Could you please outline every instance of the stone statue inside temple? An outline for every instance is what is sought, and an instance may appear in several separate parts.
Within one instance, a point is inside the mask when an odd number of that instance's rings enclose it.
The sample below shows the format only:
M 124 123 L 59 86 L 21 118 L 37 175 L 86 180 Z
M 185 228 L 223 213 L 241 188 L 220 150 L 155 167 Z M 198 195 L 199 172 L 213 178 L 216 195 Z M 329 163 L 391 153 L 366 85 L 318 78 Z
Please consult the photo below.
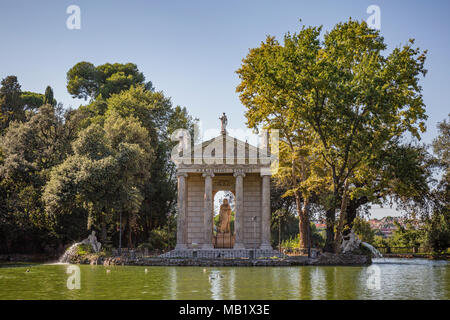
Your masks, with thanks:
M 224 199 L 222 205 L 220 206 L 219 217 L 219 227 L 218 229 L 219 233 L 230 233 L 231 210 L 231 208 L 228 202 L 228 199 Z

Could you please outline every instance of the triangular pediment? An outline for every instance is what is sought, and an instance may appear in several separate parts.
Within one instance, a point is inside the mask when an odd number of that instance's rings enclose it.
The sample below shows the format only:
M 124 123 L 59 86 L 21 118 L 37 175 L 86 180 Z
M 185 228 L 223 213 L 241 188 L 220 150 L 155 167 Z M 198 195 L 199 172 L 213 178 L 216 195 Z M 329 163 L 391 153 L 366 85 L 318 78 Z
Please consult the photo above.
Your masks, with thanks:
M 195 165 L 199 166 L 211 166 L 224 165 L 233 166 L 237 165 L 270 166 L 270 154 L 268 148 L 257 147 L 234 137 L 224 134 L 195 145 L 184 155 L 180 151 L 179 155 L 180 159 L 183 159 L 182 163 L 178 163 L 178 167 L 182 166 L 183 167 Z

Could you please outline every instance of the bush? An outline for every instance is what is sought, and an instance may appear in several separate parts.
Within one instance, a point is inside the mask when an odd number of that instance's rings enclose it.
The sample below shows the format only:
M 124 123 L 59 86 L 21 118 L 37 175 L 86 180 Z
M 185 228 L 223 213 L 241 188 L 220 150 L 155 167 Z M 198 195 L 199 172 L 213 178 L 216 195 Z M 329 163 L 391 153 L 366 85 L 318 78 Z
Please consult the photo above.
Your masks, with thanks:
M 284 248 L 298 248 L 299 244 L 299 234 L 298 234 L 294 237 L 290 237 L 289 239 L 281 241 L 281 247 Z
M 93 253 L 93 251 L 91 245 L 81 244 L 77 247 L 77 254 L 80 256 L 82 256 Z
M 447 211 L 444 214 L 440 213 L 435 213 L 425 227 L 425 246 L 430 249 L 436 254 L 442 254 L 446 252 L 450 246 L 450 215 Z
M 357 236 L 361 239 L 361 241 L 369 243 L 374 243 L 374 239 L 375 233 L 372 229 L 369 223 L 365 220 L 359 217 L 354 218 L 353 226 L 353 230 Z
M 163 227 L 165 228 L 160 228 L 154 229 L 150 232 L 150 236 L 147 242 L 142 244 L 137 247 L 141 249 L 143 248 L 147 248 L 150 250 L 160 250 L 164 251 L 170 248 L 174 248 L 176 244 L 176 235 L 174 231 L 169 233 L 167 227 Z
M 311 246 L 314 248 L 321 248 L 324 246 L 325 242 L 325 237 L 323 234 L 323 232 L 317 229 L 314 223 L 311 223 Z M 298 232 L 295 236 L 291 236 L 287 239 L 282 241 L 281 243 L 281 247 L 284 248 L 298 248 L 299 246 L 299 235 Z

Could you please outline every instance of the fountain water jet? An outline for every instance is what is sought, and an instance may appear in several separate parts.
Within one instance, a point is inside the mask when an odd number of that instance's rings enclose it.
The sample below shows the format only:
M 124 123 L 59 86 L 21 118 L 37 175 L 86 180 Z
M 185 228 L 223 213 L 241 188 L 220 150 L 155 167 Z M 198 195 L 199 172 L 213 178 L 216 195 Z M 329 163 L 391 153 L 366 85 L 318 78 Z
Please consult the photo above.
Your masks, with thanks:
M 70 261 L 70 257 L 76 254 L 78 246 L 82 244 L 82 242 L 78 242 L 70 246 L 61 257 L 58 262 L 61 263 L 69 263 Z
M 361 242 L 361 245 L 369 249 L 375 258 L 383 258 L 383 255 L 374 247 L 368 243 L 364 242 Z
M 97 241 L 97 239 L 95 235 L 95 231 L 91 231 L 93 232 L 87 238 L 80 242 L 74 244 L 70 246 L 59 260 L 59 263 L 69 263 L 70 261 L 70 257 L 71 257 L 77 254 L 77 250 L 78 246 L 82 244 L 91 245 L 91 246 L 95 253 L 101 252 L 100 251 L 101 247 L 101 243 Z
M 361 245 L 369 249 L 372 254 L 375 258 L 382 258 L 383 256 L 378 250 L 368 243 L 364 242 L 362 242 L 354 232 L 352 229 L 351 232 L 345 236 L 344 235 L 343 240 L 341 246 L 341 252 L 344 253 L 350 253 L 358 249 Z

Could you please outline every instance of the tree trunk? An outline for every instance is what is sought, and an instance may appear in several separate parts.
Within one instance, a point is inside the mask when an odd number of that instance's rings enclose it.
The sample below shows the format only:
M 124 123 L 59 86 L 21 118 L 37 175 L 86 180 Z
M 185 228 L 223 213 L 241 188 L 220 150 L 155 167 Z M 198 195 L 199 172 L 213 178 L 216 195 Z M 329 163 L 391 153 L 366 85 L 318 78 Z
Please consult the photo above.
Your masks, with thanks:
M 347 224 L 348 218 L 347 220 L 347 215 L 348 193 L 348 179 L 345 180 L 343 194 L 341 204 L 340 214 L 339 221 L 335 237 L 335 252 L 339 253 L 340 249 L 340 246 L 342 239 L 344 228 Z
M 356 218 L 357 214 L 357 209 L 361 206 L 367 203 L 368 203 L 368 198 L 365 196 L 355 199 L 348 199 L 348 203 L 346 212 L 347 214 L 347 218 L 346 225 L 351 229 L 353 225 L 354 219 Z
M 132 240 L 132 228 L 130 223 L 128 226 L 128 246 L 130 249 L 134 248 Z
M 353 222 L 356 217 L 357 213 L 357 210 L 360 205 L 359 203 L 359 199 L 353 201 L 349 199 L 347 203 L 346 214 L 346 223 L 344 227 L 345 228 L 347 228 L 352 229 L 353 225 Z
M 278 216 L 278 249 L 281 253 L 281 216 Z
M 309 218 L 309 199 L 305 197 L 303 200 L 303 206 L 301 206 L 300 196 L 298 192 L 297 191 L 296 196 L 297 208 L 299 216 L 299 246 L 301 249 L 305 249 L 309 247 L 309 223 L 310 225 Z
M 325 252 L 334 252 L 334 232 L 335 212 L 335 208 L 333 205 L 333 207 L 326 211 L 326 239 L 324 249 Z
M 102 217 L 101 228 L 101 237 L 102 243 L 105 243 L 107 239 L 107 234 L 105 218 L 103 214 L 100 216 Z

